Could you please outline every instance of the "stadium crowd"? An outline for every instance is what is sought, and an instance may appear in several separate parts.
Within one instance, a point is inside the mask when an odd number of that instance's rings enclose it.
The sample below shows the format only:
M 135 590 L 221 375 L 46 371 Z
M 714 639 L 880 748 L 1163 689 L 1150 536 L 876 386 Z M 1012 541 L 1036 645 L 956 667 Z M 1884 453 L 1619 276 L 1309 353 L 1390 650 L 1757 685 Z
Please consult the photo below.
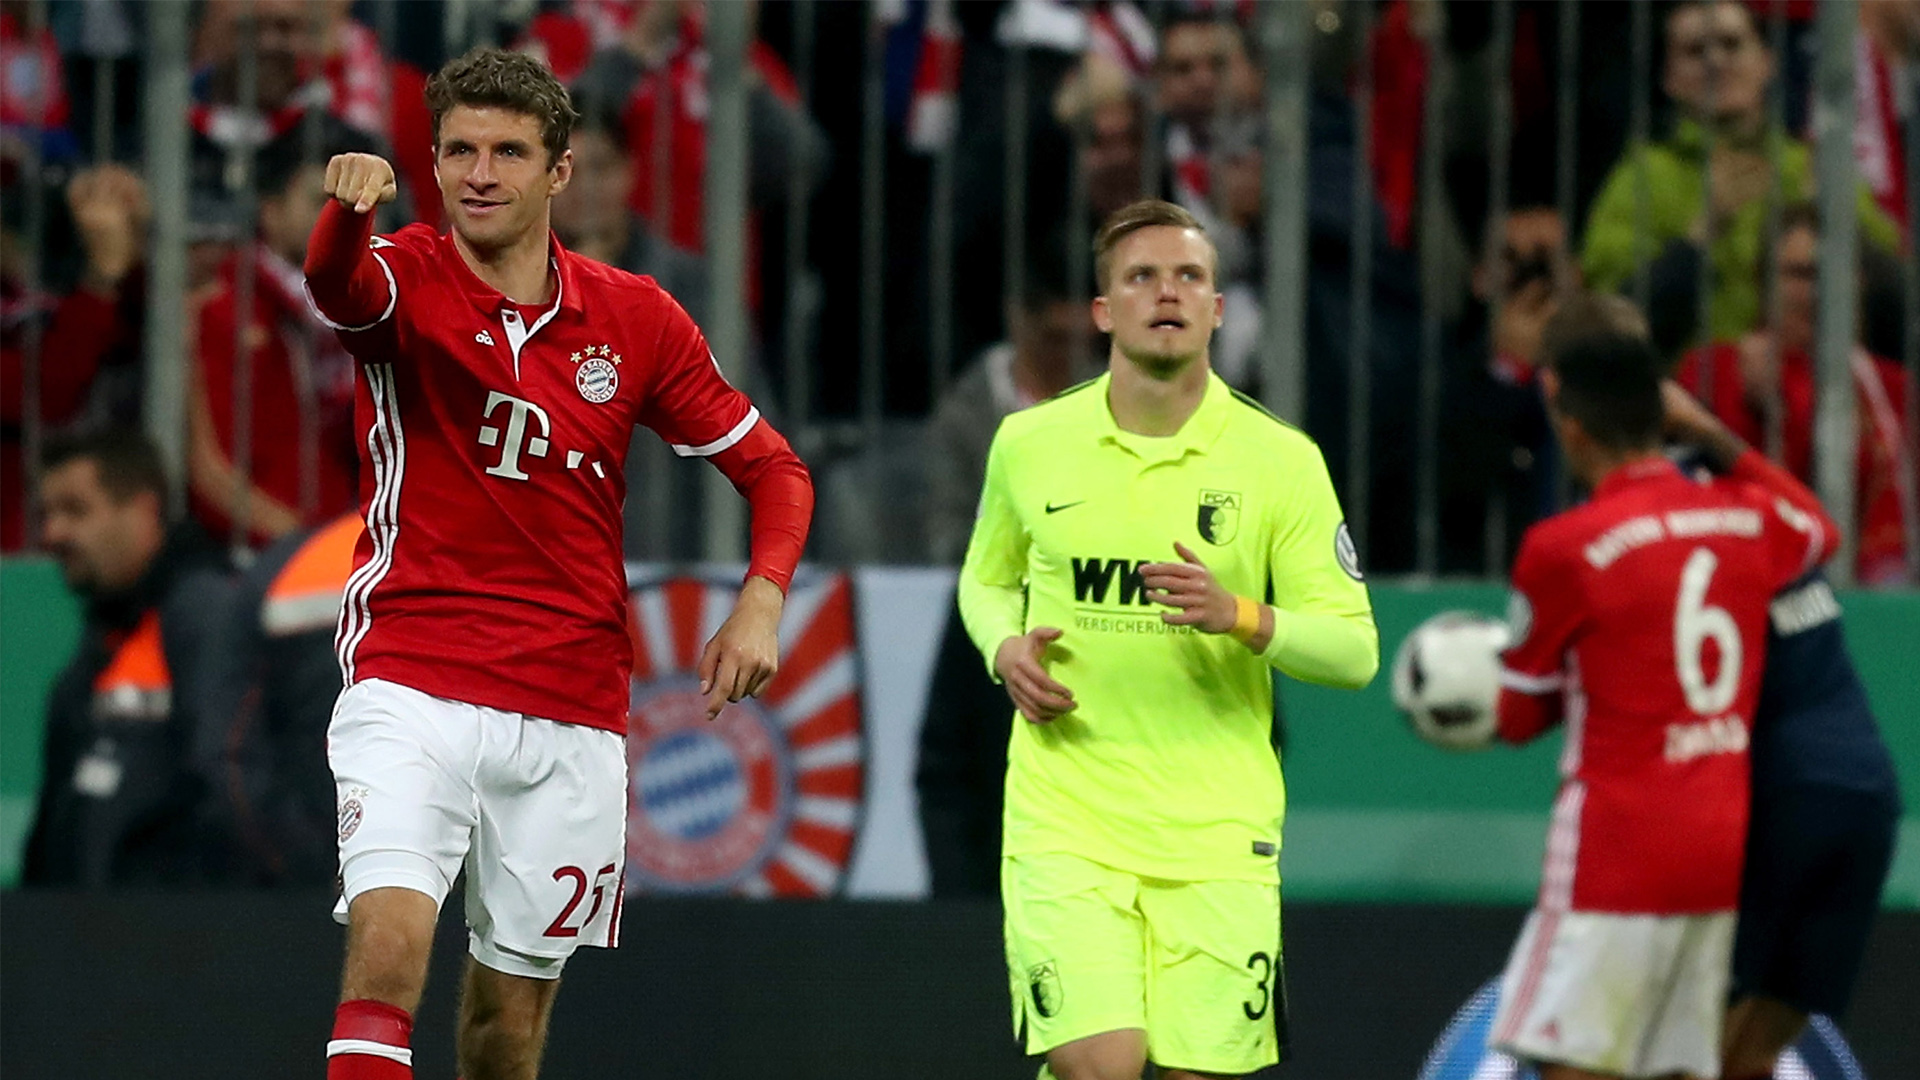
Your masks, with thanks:
M 394 160 L 403 192 L 379 223 L 439 222 L 424 76 L 467 44 L 493 42 L 534 53 L 571 86 L 584 121 L 574 134 L 575 182 L 554 204 L 554 228 L 569 249 L 657 279 L 700 321 L 709 317 L 704 205 L 707 58 L 701 2 L 565 0 L 492 5 L 210 0 L 194 8 L 185 476 L 168 478 L 140 440 L 150 196 L 140 170 L 142 4 L 8 0 L 0 6 L 5 235 L 0 550 L 47 549 L 88 604 L 88 638 L 54 701 L 47 771 L 126 791 L 128 806 L 81 822 L 46 794 L 27 867 L 28 881 L 331 881 L 333 791 L 323 768 L 333 617 L 354 529 L 353 362 L 303 298 L 299 268 L 330 155 L 378 151 Z M 1660 348 L 1724 421 L 1807 479 L 1813 470 L 1815 243 L 1809 128 L 1815 5 L 1761 0 L 1656 7 L 1652 137 L 1634 145 L 1630 5 L 1580 4 L 1577 49 L 1560 46 L 1566 5 L 1518 1 L 1505 28 L 1482 2 L 1316 3 L 1306 141 L 1305 417 L 1355 518 L 1368 571 L 1414 570 L 1419 456 L 1440 454 L 1440 571 L 1503 574 L 1526 527 L 1561 505 L 1565 484 L 1533 376 L 1543 326 L 1570 289 L 1644 290 Z M 1253 3 L 905 2 L 830 6 L 760 6 L 749 60 L 749 356 L 731 362 L 812 462 L 823 493 L 814 556 L 957 563 L 973 520 L 987 446 L 1000 418 L 1092 374 L 1102 353 L 1083 312 L 1091 281 L 1085 241 L 1111 211 L 1148 194 L 1178 201 L 1218 239 L 1227 316 L 1214 363 L 1226 380 L 1260 395 L 1265 77 Z M 1853 372 L 1859 398 L 1855 577 L 1868 586 L 1912 585 L 1920 512 L 1902 293 L 1913 257 L 1905 145 L 1920 109 L 1920 4 L 1862 4 L 1856 60 L 1861 310 Z M 698 492 L 627 500 L 629 556 L 692 559 Z M 866 316 L 882 319 L 886 438 L 852 449 L 828 430 L 862 408 L 855 342 Z M 864 204 L 861 46 L 874 32 L 883 51 L 885 200 Z M 163 719 L 149 745 L 99 754 L 100 695 Z M 1439 448 L 1417 443 L 1423 333 L 1437 319 L 1442 345 Z M 884 311 L 863 313 L 861 220 L 884 216 Z M 928 336 L 934 242 L 953 251 L 951 340 Z M 1496 81 L 1510 89 L 1510 170 L 1492 171 Z M 936 877 L 981 873 L 959 840 L 931 851 Z M 929 215 L 943 160 L 954 170 L 950 220 Z M 942 819 L 973 836 L 998 813 L 976 805 Z M 1555 98 L 1571 61 L 1576 92 L 1569 140 Z M 1365 371 L 1364 430 L 1349 431 L 1354 367 Z M 1018 199 L 1006 190 L 1010 138 L 1027 163 Z M 1004 753 L 1003 735 L 961 739 L 963 756 Z M 188 518 L 168 520 L 170 483 L 185 485 Z M 779 359 L 798 349 L 815 358 L 805 381 Z M 858 535 L 873 520 L 890 525 L 884 547 Z M 937 352 L 961 358 L 951 382 L 934 368 Z M 1574 148 L 1566 193 L 1555 148 Z

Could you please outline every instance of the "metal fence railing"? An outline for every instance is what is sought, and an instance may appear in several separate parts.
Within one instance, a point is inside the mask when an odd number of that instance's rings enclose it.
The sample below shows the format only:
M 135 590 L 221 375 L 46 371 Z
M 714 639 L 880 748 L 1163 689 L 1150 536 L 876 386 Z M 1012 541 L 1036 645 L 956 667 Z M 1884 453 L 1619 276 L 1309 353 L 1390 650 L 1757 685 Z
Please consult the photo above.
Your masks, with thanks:
M 1136 194 L 1174 197 L 1206 220 L 1220 247 L 1229 319 L 1215 343 L 1216 368 L 1321 442 L 1365 560 L 1383 574 L 1502 576 L 1521 528 L 1570 499 L 1529 381 L 1540 320 L 1579 281 L 1634 296 L 1690 386 L 1750 422 L 1757 442 L 1809 475 L 1850 534 L 1840 570 L 1876 584 L 1914 583 L 1920 564 L 1915 442 L 1920 380 L 1920 278 L 1911 237 L 1920 180 L 1920 42 L 1858 0 L 1687 5 L 1359 0 L 1247 4 L 1147 0 L 733 4 L 282 2 L 33 3 L 7 21 L 6 178 L 8 544 L 30 544 L 32 464 L 49 431 L 116 421 L 144 423 L 182 481 L 183 504 L 243 550 L 338 511 L 339 363 L 328 337 L 283 308 L 286 222 L 303 212 L 298 169 L 357 139 L 394 155 L 409 194 L 388 226 L 437 214 L 420 81 L 446 58 L 482 42 L 536 51 L 572 84 L 613 171 L 560 197 L 605 202 L 555 219 L 564 237 L 622 257 L 688 300 L 729 377 L 744 384 L 814 466 L 821 496 L 814 551 L 825 560 L 921 562 L 955 558 L 948 520 L 997 416 L 1104 362 L 1087 318 L 1047 319 L 1094 292 L 1088 244 L 1101 216 Z M 744 511 L 719 478 L 674 460 L 645 436 L 630 463 L 629 553 L 643 559 L 732 559 L 744 554 Z M 59 314 L 89 284 L 94 225 L 69 203 L 74 177 L 114 161 L 137 171 L 153 211 L 114 305 L 134 330 L 76 360 Z M 1812 228 L 1814 278 L 1785 260 Z M 75 390 L 75 363 L 102 374 Z

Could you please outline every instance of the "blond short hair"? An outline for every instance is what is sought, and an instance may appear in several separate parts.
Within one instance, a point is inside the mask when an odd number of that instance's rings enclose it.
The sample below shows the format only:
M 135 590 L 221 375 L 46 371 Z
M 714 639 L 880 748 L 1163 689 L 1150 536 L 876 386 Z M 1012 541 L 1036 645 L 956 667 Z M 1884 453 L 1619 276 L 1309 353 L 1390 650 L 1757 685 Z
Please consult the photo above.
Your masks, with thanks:
M 1097 285 L 1103 295 L 1108 285 L 1113 251 L 1126 236 L 1143 229 L 1160 226 L 1194 230 L 1206 240 L 1212 259 L 1214 273 L 1218 271 L 1218 252 L 1203 226 L 1192 213 L 1174 203 L 1156 199 L 1143 199 L 1130 204 L 1113 213 L 1100 228 L 1093 245 L 1094 265 Z

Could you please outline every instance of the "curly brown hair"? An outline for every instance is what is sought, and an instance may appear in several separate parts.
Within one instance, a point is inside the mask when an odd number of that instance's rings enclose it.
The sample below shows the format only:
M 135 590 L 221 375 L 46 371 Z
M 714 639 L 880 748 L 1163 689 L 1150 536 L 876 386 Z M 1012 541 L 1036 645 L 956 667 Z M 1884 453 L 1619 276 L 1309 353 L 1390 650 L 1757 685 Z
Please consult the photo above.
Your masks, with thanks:
M 442 120 L 456 106 L 501 108 L 535 117 L 540 121 L 542 142 L 549 155 L 550 167 L 568 147 L 571 131 L 579 118 L 567 89 L 549 69 L 526 54 L 482 46 L 446 63 L 428 82 L 425 95 L 431 113 L 433 138 L 437 147 Z

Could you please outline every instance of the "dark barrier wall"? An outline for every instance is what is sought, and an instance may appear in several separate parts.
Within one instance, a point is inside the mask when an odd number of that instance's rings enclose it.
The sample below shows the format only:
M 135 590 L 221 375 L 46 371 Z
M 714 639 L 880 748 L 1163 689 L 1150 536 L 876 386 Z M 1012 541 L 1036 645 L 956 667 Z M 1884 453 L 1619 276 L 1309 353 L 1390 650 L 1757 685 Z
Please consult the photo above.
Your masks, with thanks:
M 569 971 L 552 1030 L 547 1076 L 922 1080 L 1030 1080 L 1035 1069 L 1013 1049 L 995 905 L 634 900 L 625 908 L 623 947 L 611 953 L 585 949 Z M 331 1013 L 342 933 L 327 919 L 328 896 L 271 894 L 82 894 L 14 892 L 0 898 L 0 1075 L 9 1080 L 249 1080 L 319 1076 Z M 1294 904 L 1286 908 L 1286 955 L 1296 1059 L 1269 1076 L 1341 1080 L 1409 1080 L 1452 1011 L 1501 966 L 1522 914 L 1518 908 Z M 1920 1076 L 1920 1032 L 1914 1024 L 1920 974 L 1920 914 L 1882 914 L 1848 1035 L 1874 1080 Z M 445 926 L 415 1044 L 418 1076 L 431 1080 L 452 1077 L 451 1017 L 465 938 L 456 918 Z

